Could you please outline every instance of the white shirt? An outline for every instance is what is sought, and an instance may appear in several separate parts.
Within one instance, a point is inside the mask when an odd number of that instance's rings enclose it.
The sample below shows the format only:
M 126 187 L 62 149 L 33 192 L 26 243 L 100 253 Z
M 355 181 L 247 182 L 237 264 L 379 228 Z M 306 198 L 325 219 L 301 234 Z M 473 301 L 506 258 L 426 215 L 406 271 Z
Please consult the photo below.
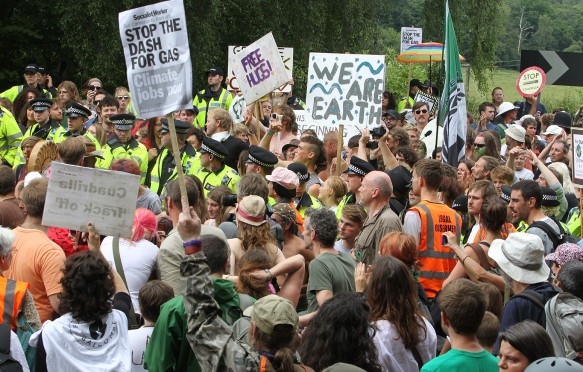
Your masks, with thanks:
M 142 372 L 147 370 L 143 368 L 144 360 L 144 354 L 154 328 L 155 327 L 146 327 L 144 326 L 140 328 L 135 330 L 130 330 L 128 333 L 130 349 L 131 349 L 131 356 L 132 364 L 131 368 L 132 372 Z
M 443 128 L 437 125 L 437 119 L 433 119 L 424 127 L 420 135 L 420 139 L 425 143 L 427 150 L 427 158 L 431 158 L 431 156 L 436 146 L 436 134 L 438 137 L 437 147 L 441 147 L 443 143 Z M 432 133 L 428 134 L 429 130 Z
M 130 352 L 128 340 L 128 321 L 126 315 L 121 311 L 114 309 L 102 319 L 104 328 L 95 328 L 96 322 L 89 323 L 77 320 L 68 313 L 53 321 L 48 320 L 43 324 L 42 331 L 43 344 L 46 352 L 47 371 L 84 371 L 107 372 L 112 371 L 127 372 L 131 371 Z
M 22 367 L 23 372 L 28 372 L 30 371 L 27 360 L 18 337 L 13 331 L 10 331 L 10 357 L 20 363 Z
M 534 179 L 534 175 L 532 171 L 526 168 L 521 169 L 523 170 L 517 171 L 515 169 L 515 178 L 519 179 L 518 180 L 518 181 L 527 180 L 532 180 Z
M 157 257 L 159 250 L 155 244 L 143 239 L 134 243 L 124 239 L 119 239 L 119 250 L 121 262 L 123 266 L 124 272 L 135 313 L 140 313 L 139 308 L 138 295 L 140 290 L 147 282 L 156 267 Z M 113 237 L 109 236 L 103 240 L 101 247 L 101 251 L 106 259 L 116 271 L 117 270 L 113 254 L 113 246 L 112 248 Z
M 412 372 L 418 372 L 419 368 L 412 351 L 406 348 L 399 335 L 397 330 L 392 323 L 386 320 L 380 320 L 375 323 L 378 329 L 373 339 L 378 351 L 379 359 L 383 371 Z M 437 339 L 435 331 L 429 322 L 424 317 L 423 319 L 427 331 L 426 335 L 421 327 L 419 327 L 420 342 L 415 346 L 419 353 L 424 364 L 428 362 L 436 356 L 436 349 Z
M 469 243 L 473 243 L 476 236 L 480 228 L 480 224 L 478 223 L 476 223 L 472 228 L 469 236 L 467 241 L 469 245 Z

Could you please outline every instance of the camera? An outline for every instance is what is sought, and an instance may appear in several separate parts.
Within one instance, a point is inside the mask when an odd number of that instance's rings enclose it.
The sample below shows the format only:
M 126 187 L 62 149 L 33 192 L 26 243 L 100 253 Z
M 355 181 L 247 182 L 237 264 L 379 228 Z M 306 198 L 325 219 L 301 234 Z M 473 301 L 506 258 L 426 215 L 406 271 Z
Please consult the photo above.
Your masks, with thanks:
M 277 120 L 281 120 L 282 117 L 283 116 L 275 113 L 272 113 L 271 115 L 271 119 Z
M 236 205 L 237 201 L 237 195 L 233 194 L 229 194 L 224 196 L 222 201 L 223 207 L 233 207 Z
M 371 141 L 366 144 L 366 148 L 371 149 L 377 149 L 379 145 L 377 141 Z
M 89 91 L 93 91 L 96 90 L 96 86 L 92 85 L 89 85 L 88 88 Z
M 382 126 L 379 126 L 375 128 L 369 131 L 372 138 L 380 138 L 386 134 L 386 128 Z

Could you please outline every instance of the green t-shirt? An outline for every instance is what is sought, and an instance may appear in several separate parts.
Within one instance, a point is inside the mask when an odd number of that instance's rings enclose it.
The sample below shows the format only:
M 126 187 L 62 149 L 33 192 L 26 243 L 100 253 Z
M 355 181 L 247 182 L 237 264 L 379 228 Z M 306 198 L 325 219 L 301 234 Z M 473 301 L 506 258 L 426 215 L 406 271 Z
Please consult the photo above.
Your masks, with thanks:
M 355 262 L 353 258 L 343 254 L 336 254 L 325 252 L 309 264 L 309 279 L 307 291 L 308 305 L 308 313 L 318 310 L 319 306 L 316 297 L 316 292 L 322 290 L 329 290 L 334 294 L 348 292 L 355 292 L 355 287 L 354 278 Z
M 499 360 L 487 351 L 486 350 L 476 353 L 453 349 L 445 354 L 435 358 L 427 363 L 422 367 L 421 372 L 439 371 L 456 372 L 465 372 L 469 371 L 482 372 L 496 372 L 499 370 L 498 365 Z

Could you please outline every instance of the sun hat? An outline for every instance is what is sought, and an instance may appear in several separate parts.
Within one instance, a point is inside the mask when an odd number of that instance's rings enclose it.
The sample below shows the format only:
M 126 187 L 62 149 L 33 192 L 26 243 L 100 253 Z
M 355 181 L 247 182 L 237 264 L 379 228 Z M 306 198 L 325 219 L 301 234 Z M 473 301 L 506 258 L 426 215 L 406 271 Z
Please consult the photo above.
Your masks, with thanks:
M 511 124 L 513 125 L 509 125 L 507 129 L 505 130 L 505 134 L 511 138 L 521 143 L 525 143 L 525 137 L 526 131 L 521 125 L 517 124 Z
M 237 209 L 237 216 L 240 221 L 253 226 L 259 226 L 267 222 L 265 219 L 265 203 L 264 199 L 258 196 L 254 195 L 244 197 L 238 204 Z
M 492 242 L 488 254 L 498 265 L 498 267 L 514 280 L 520 283 L 527 284 L 532 284 L 546 281 L 549 277 L 550 269 L 544 261 L 544 246 L 541 238 L 536 235 L 527 233 L 518 232 L 509 234 L 506 240 L 501 239 L 497 239 Z
M 513 103 L 509 102 L 504 102 L 499 106 L 498 110 L 498 114 L 495 116 L 497 117 L 501 116 L 507 112 L 519 109 L 519 107 L 516 107 Z

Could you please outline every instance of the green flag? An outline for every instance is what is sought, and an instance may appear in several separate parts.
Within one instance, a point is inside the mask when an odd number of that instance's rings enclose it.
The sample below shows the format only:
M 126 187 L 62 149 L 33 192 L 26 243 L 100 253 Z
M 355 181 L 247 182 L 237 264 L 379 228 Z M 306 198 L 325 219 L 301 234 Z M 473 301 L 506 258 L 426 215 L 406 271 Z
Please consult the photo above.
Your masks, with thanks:
M 462 71 L 456 37 L 453 23 L 447 0 L 446 0 L 445 19 L 444 55 L 445 71 L 445 75 L 444 88 L 440 100 L 438 122 L 444 129 L 444 135 L 442 151 L 442 161 L 457 167 L 459 161 L 465 158 L 465 145 L 467 120 L 466 113 L 466 100 L 462 76 Z

